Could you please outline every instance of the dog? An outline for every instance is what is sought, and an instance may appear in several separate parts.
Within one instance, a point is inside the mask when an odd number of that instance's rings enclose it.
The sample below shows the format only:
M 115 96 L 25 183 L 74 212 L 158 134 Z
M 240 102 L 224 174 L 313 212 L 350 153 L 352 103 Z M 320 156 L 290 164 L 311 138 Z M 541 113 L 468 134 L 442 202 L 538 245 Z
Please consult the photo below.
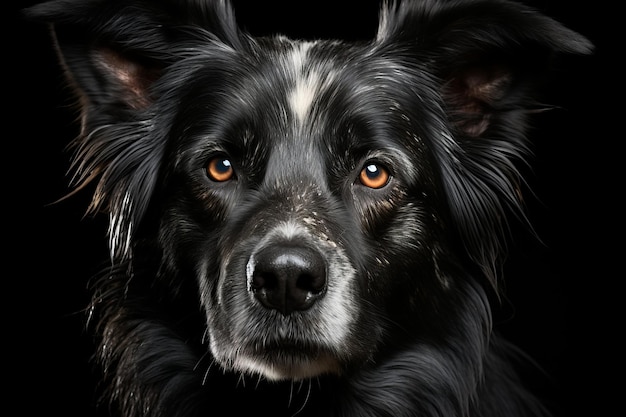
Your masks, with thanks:
M 228 0 L 52 0 L 27 9 L 28 18 L 51 24 L 56 47 L 81 115 L 81 132 L 74 142 L 74 192 L 87 189 L 94 194 L 87 213 L 109 216 L 110 265 L 89 284 L 93 294 L 85 324 L 94 336 L 94 360 L 101 371 L 101 406 L 115 416 L 172 417 L 223 415 L 520 417 L 548 415 L 549 410 L 523 385 L 514 365 L 516 350 L 493 330 L 492 306 L 502 292 L 500 270 L 506 246 L 508 217 L 525 218 L 519 165 L 529 157 L 528 127 L 531 115 L 548 107 L 537 100 L 538 89 L 558 56 L 589 54 L 593 47 L 586 38 L 523 4 L 505 0 L 407 0 L 382 3 L 377 33 L 369 40 L 295 39 L 280 35 L 254 36 L 240 27 Z

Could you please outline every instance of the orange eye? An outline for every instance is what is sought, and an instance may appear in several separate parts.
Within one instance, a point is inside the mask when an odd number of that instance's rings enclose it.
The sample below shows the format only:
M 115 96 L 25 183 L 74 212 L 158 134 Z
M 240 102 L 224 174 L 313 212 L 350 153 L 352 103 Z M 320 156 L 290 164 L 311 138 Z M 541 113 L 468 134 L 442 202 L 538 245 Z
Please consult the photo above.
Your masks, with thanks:
M 222 182 L 230 180 L 234 175 L 234 171 L 232 166 L 230 160 L 222 156 L 218 156 L 211 159 L 208 164 L 206 169 L 208 177 L 212 180 L 218 182 Z
M 382 188 L 388 183 L 390 176 L 389 172 L 385 168 L 378 164 L 374 163 L 368 163 L 361 171 L 359 177 L 360 182 L 365 186 L 375 189 Z

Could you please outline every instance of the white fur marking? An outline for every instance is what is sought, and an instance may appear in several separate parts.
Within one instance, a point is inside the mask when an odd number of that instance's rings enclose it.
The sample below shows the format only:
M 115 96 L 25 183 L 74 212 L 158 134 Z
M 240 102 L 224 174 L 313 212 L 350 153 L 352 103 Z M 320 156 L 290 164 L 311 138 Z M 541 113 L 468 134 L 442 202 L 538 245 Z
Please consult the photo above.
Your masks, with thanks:
M 317 72 L 311 71 L 307 71 L 305 67 L 308 51 L 314 43 L 302 43 L 297 45 L 290 57 L 291 62 L 295 79 L 295 88 L 290 92 L 288 97 L 291 109 L 296 118 L 300 124 L 304 123 L 309 113 L 320 87 L 320 76 Z
M 110 257 L 113 261 L 119 257 L 123 258 L 129 255 L 130 251 L 130 239 L 132 232 L 132 222 L 129 222 L 127 230 L 123 230 L 124 223 L 128 221 L 125 217 L 131 212 L 132 206 L 132 201 L 129 193 L 125 193 L 121 206 L 119 210 L 111 212 L 109 216 L 109 243 Z

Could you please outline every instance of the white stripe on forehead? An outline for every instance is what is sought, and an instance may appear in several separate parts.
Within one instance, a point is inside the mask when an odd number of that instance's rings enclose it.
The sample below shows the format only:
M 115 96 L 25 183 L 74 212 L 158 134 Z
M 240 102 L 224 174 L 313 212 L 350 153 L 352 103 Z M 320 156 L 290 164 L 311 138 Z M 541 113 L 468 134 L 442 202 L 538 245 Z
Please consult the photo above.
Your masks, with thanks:
M 295 80 L 295 87 L 289 92 L 288 100 L 292 112 L 300 124 L 303 124 L 309 112 L 319 88 L 319 75 L 312 69 L 306 70 L 307 55 L 309 48 L 314 44 L 310 42 L 296 44 L 289 58 L 292 66 Z

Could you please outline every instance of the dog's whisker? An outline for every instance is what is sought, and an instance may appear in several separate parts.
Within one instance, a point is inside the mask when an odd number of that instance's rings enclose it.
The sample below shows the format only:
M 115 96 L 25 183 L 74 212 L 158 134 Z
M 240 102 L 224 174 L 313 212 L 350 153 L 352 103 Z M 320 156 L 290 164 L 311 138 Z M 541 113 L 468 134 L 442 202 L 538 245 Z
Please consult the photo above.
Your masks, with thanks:
M 214 359 L 211 359 L 203 375 L 202 381 L 202 385 L 205 385 L 209 378 L 210 372 L 214 364 L 216 363 Z
M 309 378 L 308 382 L 306 395 L 302 404 L 298 410 L 293 414 L 292 413 L 292 417 L 294 417 L 302 412 L 305 408 L 307 404 L 308 404 L 312 389 L 312 382 Z
M 236 386 L 238 387 L 241 386 L 241 387 L 245 388 L 246 385 L 245 380 L 245 374 L 242 372 L 240 372 L 238 376 L 237 382 Z
M 263 376 L 260 374 L 258 374 L 257 377 L 257 379 L 255 387 L 256 388 L 258 389 L 262 384 L 263 380 Z
M 289 388 L 289 393 L 287 405 L 288 408 L 291 408 L 292 403 L 294 395 L 294 381 L 290 381 Z

